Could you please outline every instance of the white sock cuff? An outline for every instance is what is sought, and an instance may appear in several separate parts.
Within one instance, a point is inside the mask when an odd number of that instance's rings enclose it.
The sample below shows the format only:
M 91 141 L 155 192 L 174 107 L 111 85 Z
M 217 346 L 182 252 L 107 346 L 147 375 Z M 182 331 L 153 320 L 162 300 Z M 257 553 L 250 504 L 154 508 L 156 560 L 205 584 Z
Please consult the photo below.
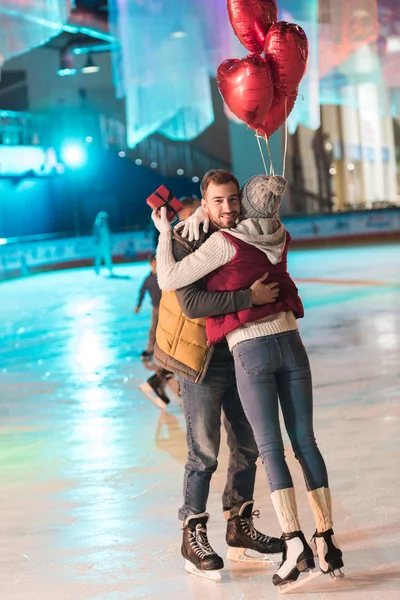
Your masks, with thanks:
M 271 494 L 271 499 L 281 528 L 284 533 L 289 533 L 301 530 L 297 507 L 295 492 L 294 488 L 289 488 L 275 491 Z

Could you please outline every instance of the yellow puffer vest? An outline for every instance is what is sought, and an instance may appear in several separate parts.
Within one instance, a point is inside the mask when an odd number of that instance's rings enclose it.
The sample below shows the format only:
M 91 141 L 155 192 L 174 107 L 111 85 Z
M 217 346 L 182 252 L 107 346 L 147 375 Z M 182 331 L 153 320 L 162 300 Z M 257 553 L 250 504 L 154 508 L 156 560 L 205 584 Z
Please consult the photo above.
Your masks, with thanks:
M 163 291 L 159 309 L 159 317 L 156 335 L 156 346 L 154 352 L 154 356 L 158 364 L 164 368 L 195 382 L 200 381 L 208 363 L 211 351 L 207 344 L 205 318 L 190 319 L 185 316 L 178 302 L 175 292 L 169 291 Z

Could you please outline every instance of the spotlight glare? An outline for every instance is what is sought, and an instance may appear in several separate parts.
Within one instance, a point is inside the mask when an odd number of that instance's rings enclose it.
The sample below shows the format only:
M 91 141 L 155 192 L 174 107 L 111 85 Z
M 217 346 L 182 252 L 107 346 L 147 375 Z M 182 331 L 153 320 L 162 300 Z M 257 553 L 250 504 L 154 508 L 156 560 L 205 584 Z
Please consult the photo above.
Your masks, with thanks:
M 124 158 L 126 155 L 127 154 L 123 151 L 120 151 L 118 154 L 119 157 Z
M 81 168 L 86 164 L 87 160 L 87 155 L 84 147 L 78 144 L 68 143 L 63 147 L 62 152 L 62 159 L 65 165 L 71 168 Z
M 142 165 L 142 160 L 139 158 L 135 160 L 135 164 L 138 165 Z
M 192 180 L 194 183 L 198 183 L 200 181 L 198 176 L 194 176 L 192 179 Z
M 354 164 L 350 163 L 347 165 L 347 169 L 350 171 L 353 171 L 355 168 Z
M 154 169 L 157 168 L 158 164 L 157 166 L 157 162 L 152 162 L 150 166 Z
M 177 170 L 177 174 L 181 176 L 182 175 L 184 174 L 184 170 L 180 168 L 180 169 Z

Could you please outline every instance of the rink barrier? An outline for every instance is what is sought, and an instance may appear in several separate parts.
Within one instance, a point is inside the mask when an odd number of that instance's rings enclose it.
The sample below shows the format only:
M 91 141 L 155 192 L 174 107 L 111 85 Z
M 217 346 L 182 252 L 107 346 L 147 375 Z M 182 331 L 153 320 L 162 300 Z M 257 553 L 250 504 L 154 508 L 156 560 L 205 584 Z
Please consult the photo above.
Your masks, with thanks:
M 382 242 L 400 242 L 400 208 L 350 213 L 340 213 L 325 215 L 290 217 L 281 218 L 292 237 L 292 248 L 311 248 L 324 246 L 355 245 Z M 48 235 L 8 240 L 0 238 L 0 280 L 14 277 L 23 276 L 38 272 L 89 266 L 93 264 L 94 248 L 92 236 L 70 237 L 62 237 L 52 234 Z M 154 249 L 154 237 L 152 231 L 137 231 L 113 234 L 113 262 L 117 264 L 146 260 L 148 256 Z

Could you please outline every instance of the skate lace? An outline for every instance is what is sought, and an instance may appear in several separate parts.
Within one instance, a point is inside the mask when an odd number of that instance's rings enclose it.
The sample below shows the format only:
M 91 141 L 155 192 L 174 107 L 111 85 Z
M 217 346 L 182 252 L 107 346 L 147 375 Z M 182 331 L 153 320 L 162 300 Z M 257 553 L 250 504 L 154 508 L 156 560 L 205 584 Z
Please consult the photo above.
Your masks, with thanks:
M 197 556 L 201 559 L 208 555 L 216 554 L 212 548 L 209 543 L 207 535 L 207 531 L 205 527 L 200 524 L 197 524 L 195 530 L 191 531 L 190 536 L 190 544 L 193 550 Z
M 253 517 L 260 518 L 260 512 L 261 511 L 257 510 L 252 512 L 251 516 L 247 518 L 243 517 L 240 518 L 240 521 L 243 532 L 253 540 L 263 543 L 270 541 L 270 537 L 259 532 L 254 526 Z

